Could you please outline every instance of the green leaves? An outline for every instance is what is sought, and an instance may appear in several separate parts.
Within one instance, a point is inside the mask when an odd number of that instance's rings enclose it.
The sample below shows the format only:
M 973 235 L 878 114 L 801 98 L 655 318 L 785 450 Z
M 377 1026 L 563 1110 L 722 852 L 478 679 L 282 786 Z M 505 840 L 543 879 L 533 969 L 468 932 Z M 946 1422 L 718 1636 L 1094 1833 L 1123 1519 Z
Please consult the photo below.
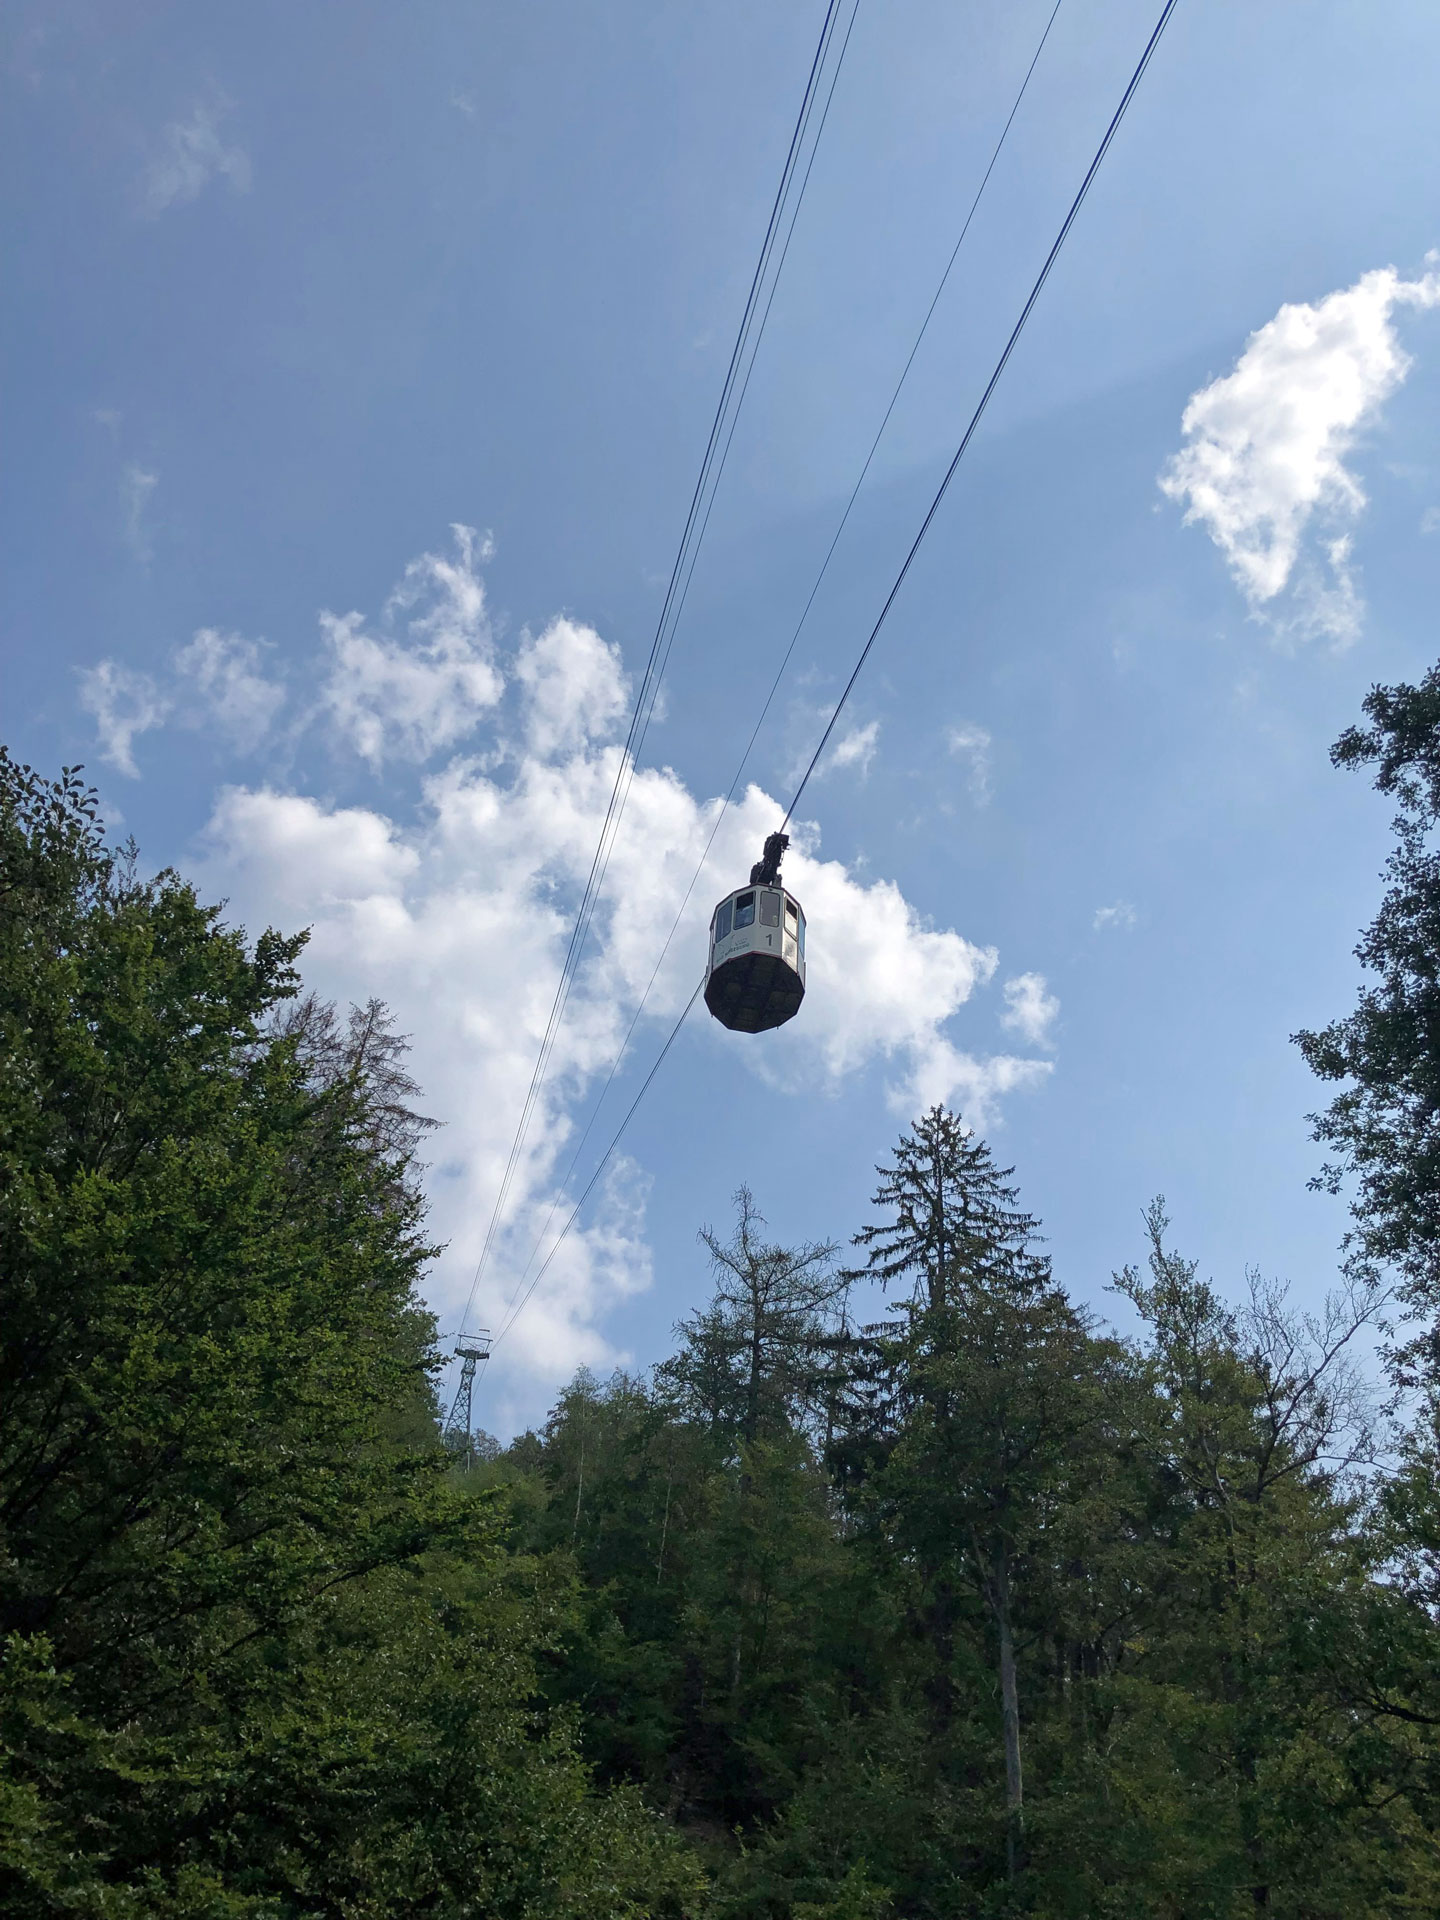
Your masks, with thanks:
M 418 1912 L 444 1920 L 865 1920 L 1014 1915 L 1224 1920 L 1261 1908 L 1290 1920 L 1430 1914 L 1440 1908 L 1437 1420 L 1431 1346 L 1411 1349 L 1415 1424 L 1390 1453 L 1351 1350 L 1381 1304 L 1364 1280 L 1393 1256 L 1414 1309 L 1428 1312 L 1435 1241 L 1429 1165 L 1440 889 L 1424 839 L 1440 813 L 1440 680 L 1372 697 L 1373 732 L 1341 742 L 1340 760 L 1374 759 L 1404 808 L 1390 894 L 1364 951 L 1382 977 L 1352 1020 L 1304 1042 L 1321 1070 L 1350 1079 L 1323 1125 L 1360 1179 L 1354 1280 L 1309 1318 L 1259 1278 L 1233 1303 L 1169 1246 L 1159 1202 L 1148 1213 L 1149 1261 L 1118 1276 L 1141 1327 L 1132 1341 L 1105 1334 L 1058 1284 L 1009 1174 L 957 1115 L 935 1108 L 901 1137 L 859 1236 L 868 1275 L 899 1291 L 879 1326 L 855 1328 L 830 1244 L 773 1245 L 747 1192 L 731 1239 L 705 1234 L 716 1290 L 653 1376 L 576 1377 L 543 1429 L 461 1474 L 436 1436 L 434 1326 L 416 1291 L 429 1251 L 415 1157 L 429 1128 L 383 1005 L 337 1012 L 297 991 L 301 939 L 229 929 L 174 873 L 138 880 L 133 856 L 107 851 L 78 771 L 49 783 L 0 754 L 0 1902 L 18 1920 L 383 1920 Z
M 1440 860 L 1430 840 L 1440 815 L 1440 667 L 1414 686 L 1375 687 L 1364 704 L 1372 726 L 1347 730 L 1331 755 L 1340 767 L 1375 766 L 1375 787 L 1400 801 L 1380 908 L 1356 952 L 1373 983 L 1362 985 L 1354 1012 L 1318 1031 L 1303 1031 L 1293 1036 L 1317 1077 L 1345 1084 L 1326 1110 L 1314 1118 L 1316 1137 L 1334 1156 L 1318 1178 L 1332 1192 L 1352 1182 L 1354 1227 L 1348 1246 L 1351 1271 L 1372 1283 L 1390 1269 L 1399 1272 L 1401 1296 L 1417 1318 L 1433 1323 L 1440 1312 L 1440 955 Z M 1435 1364 L 1421 1341 L 1409 1359 L 1423 1370 Z
M 499 1552 L 505 1518 L 496 1497 L 456 1486 L 434 1423 L 434 1328 L 415 1291 L 428 1250 L 412 1156 L 423 1127 L 385 1010 L 374 1001 L 344 1025 L 311 999 L 293 1007 L 302 940 L 266 932 L 252 947 L 172 873 L 145 882 L 102 846 L 92 796 L 72 774 L 49 784 L 0 756 L 0 1632 L 8 1636 L 0 1697 L 0 1902 L 8 1915 L 264 1917 L 398 1914 L 533 1916 L 678 1914 L 699 1880 L 690 1856 L 631 1793 L 597 1798 L 567 1726 L 541 1708 L 536 1665 L 555 1646 L 555 1579 Z

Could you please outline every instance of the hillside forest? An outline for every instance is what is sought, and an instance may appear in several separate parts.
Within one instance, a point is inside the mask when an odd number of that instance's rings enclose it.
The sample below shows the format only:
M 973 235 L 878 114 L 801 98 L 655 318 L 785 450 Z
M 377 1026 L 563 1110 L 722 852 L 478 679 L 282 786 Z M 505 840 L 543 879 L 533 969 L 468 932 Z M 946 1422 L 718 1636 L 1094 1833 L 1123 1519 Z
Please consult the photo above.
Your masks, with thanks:
M 1151 1200 L 1099 1306 L 1078 1300 L 1011 1170 L 957 1112 L 918 1114 L 825 1242 L 776 1244 L 759 1185 L 699 1238 L 712 1289 L 649 1371 L 573 1379 L 537 1432 L 458 1447 L 441 1442 L 436 1324 L 425 1306 L 424 1101 L 382 1004 L 340 1011 L 304 991 L 302 935 L 244 935 L 173 870 L 150 876 L 107 836 L 79 769 L 49 779 L 0 751 L 0 1911 L 16 1920 L 570 1920 L 954 1920 L 1014 1914 L 1155 1920 L 1343 1920 L 1440 1912 L 1440 668 L 1416 686 L 1377 687 L 1332 757 L 1370 776 L 1397 809 L 1392 848 L 1352 1010 L 1295 1039 L 1317 1078 L 1316 1182 L 1349 1198 L 1352 1224 L 1329 1289 L 1307 1278 L 1304 1308 L 1263 1274 L 1210 1279 L 1174 1240 L 1162 1199 Z

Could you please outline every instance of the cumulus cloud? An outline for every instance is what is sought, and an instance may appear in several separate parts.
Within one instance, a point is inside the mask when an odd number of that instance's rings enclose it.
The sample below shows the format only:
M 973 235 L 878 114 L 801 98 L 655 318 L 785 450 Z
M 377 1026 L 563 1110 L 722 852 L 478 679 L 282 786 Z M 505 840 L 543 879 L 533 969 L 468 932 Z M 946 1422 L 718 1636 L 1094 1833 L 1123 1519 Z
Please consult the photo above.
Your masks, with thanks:
M 1007 1055 L 978 1057 L 958 1049 L 942 1038 L 916 1066 L 908 1081 L 893 1094 L 890 1106 L 905 1117 L 937 1104 L 946 1104 L 963 1114 L 968 1127 L 982 1133 L 995 1124 L 1000 1099 L 1012 1093 L 1031 1090 L 1041 1085 L 1054 1069 L 1050 1061 Z
M 435 1307 L 453 1315 L 463 1305 L 524 1101 L 598 835 L 620 770 L 629 690 L 618 652 L 590 627 L 564 616 L 502 648 L 487 622 L 476 537 L 460 528 L 453 557 L 421 556 L 374 629 L 359 615 L 323 618 L 314 667 L 319 696 L 302 702 L 296 724 L 343 758 L 358 747 L 371 762 L 434 754 L 413 805 L 341 804 L 269 782 L 232 783 L 218 793 L 202 843 L 201 874 L 244 926 L 310 927 L 307 980 L 342 1001 L 384 997 L 413 1041 L 427 1111 L 443 1119 L 429 1183 L 435 1238 L 448 1244 L 431 1285 Z M 859 1071 L 878 1072 L 898 1113 L 949 1100 L 977 1127 L 992 1123 L 1004 1096 L 1040 1083 L 1051 1064 L 1012 1053 L 987 1058 L 961 1050 L 949 1030 L 953 1016 L 995 976 L 997 953 L 925 921 L 891 880 L 866 880 L 822 853 L 815 830 L 797 822 L 785 874 L 807 909 L 809 985 L 804 1017 L 771 1036 L 763 1052 L 697 1014 L 683 1045 L 721 1054 L 725 1073 L 761 1073 L 778 1092 L 833 1092 Z M 475 1315 L 495 1325 L 523 1276 L 575 1147 L 574 1117 L 613 1061 L 721 810 L 665 767 L 636 769 L 594 924 Z M 512 1378 L 549 1380 L 618 1358 L 601 1331 L 608 1307 L 649 1280 L 640 1170 L 619 1163 L 507 1341 Z M 144 728 L 231 708 L 230 737 L 237 745 L 263 737 L 285 696 L 256 643 L 206 627 L 173 657 L 164 685 L 105 661 L 85 678 L 84 696 L 117 763 L 135 771 L 131 743 Z M 710 905 L 750 863 L 782 807 L 753 784 L 724 817 L 651 995 L 641 1040 L 668 1030 L 696 987 Z M 1054 1005 L 1037 974 L 1007 984 L 1005 1022 L 1027 1042 L 1042 1039 Z M 347 692 L 337 687 L 336 625 L 372 644 Z
M 306 974 L 330 993 L 357 999 L 378 992 L 416 1039 L 416 1066 L 429 1111 L 445 1118 L 444 1173 L 433 1183 L 437 1231 L 451 1243 L 436 1282 L 442 1300 L 457 1307 L 468 1285 L 547 1018 L 574 912 L 619 763 L 619 746 L 588 739 L 546 757 L 518 748 L 500 765 L 459 758 L 426 780 L 420 817 L 406 826 L 374 808 L 344 808 L 266 787 L 231 787 L 220 796 L 206 837 L 212 877 L 248 924 L 311 925 Z M 1044 1062 L 972 1060 L 946 1040 L 943 1025 L 994 972 L 997 956 L 954 933 L 926 927 L 890 881 L 862 884 L 810 844 L 791 847 L 786 878 L 806 904 L 811 962 L 805 1020 L 775 1036 L 765 1071 L 790 1088 L 824 1086 L 876 1061 L 890 1064 L 896 1105 L 962 1096 L 970 1118 L 982 1121 L 997 1096 L 1044 1074 Z M 575 1101 L 612 1060 L 714 822 L 719 802 L 697 800 L 669 769 L 637 770 L 588 955 L 581 968 L 478 1317 L 496 1319 L 532 1247 L 564 1158 Z M 623 1198 L 612 1195 L 611 1220 L 568 1241 L 510 1343 L 529 1368 L 548 1376 L 611 1359 L 595 1321 L 645 1267 L 644 1245 L 623 1227 Z M 649 1004 L 658 1025 L 673 1021 L 693 990 L 710 902 L 747 863 L 778 811 L 774 800 L 753 786 L 726 818 Z M 703 1023 L 692 1043 L 728 1048 L 745 1067 L 758 1064 L 743 1042 Z
M 247 192 L 252 178 L 249 157 L 239 145 L 225 142 L 217 123 L 222 116 L 217 110 L 200 103 L 186 120 L 173 122 L 166 128 L 159 149 L 148 168 L 142 187 L 142 200 L 146 213 L 155 218 L 170 207 L 193 202 L 213 178 L 224 178 L 235 192 Z
M 432 1284 L 436 1306 L 456 1313 L 465 1298 L 549 1013 L 574 914 L 621 761 L 628 688 L 618 652 L 589 627 L 564 617 L 502 650 L 487 625 L 475 545 L 461 537 L 452 562 L 425 555 L 409 572 L 392 609 L 410 616 L 405 636 L 379 636 L 438 674 L 476 667 L 462 743 L 425 693 L 398 714 L 328 699 L 315 704 L 313 720 L 353 747 L 358 709 L 382 728 L 376 756 L 453 742 L 424 777 L 414 812 L 334 803 L 267 784 L 231 785 L 219 794 L 204 839 L 204 873 L 244 925 L 310 926 L 307 977 L 326 994 L 358 1000 L 379 993 L 411 1034 L 428 1111 L 445 1119 L 430 1184 L 436 1238 L 449 1243 Z M 982 1058 L 957 1046 L 947 1023 L 996 974 L 997 953 L 925 922 L 890 880 L 862 881 L 799 823 L 785 869 L 809 920 L 809 987 L 804 1018 L 776 1033 L 762 1055 L 698 1015 L 684 1045 L 721 1051 L 739 1073 L 762 1072 L 778 1090 L 833 1091 L 859 1071 L 879 1069 L 897 1113 L 941 1099 L 961 1105 L 972 1125 L 990 1125 L 1004 1096 L 1043 1081 L 1050 1062 L 1011 1054 Z M 574 1147 L 573 1115 L 613 1059 L 716 820 L 721 802 L 693 795 L 672 769 L 638 768 L 593 929 L 475 1316 L 494 1325 L 522 1276 Z M 587 1221 L 566 1242 L 507 1344 L 516 1373 L 551 1380 L 581 1364 L 615 1360 L 601 1330 L 606 1309 L 648 1278 L 640 1175 L 620 1166 Z M 667 1031 L 695 987 L 710 904 L 748 864 L 782 809 L 753 785 L 726 815 L 649 1000 L 653 1033 Z M 1050 1000 L 1038 975 L 1007 988 L 1006 1021 L 1026 1040 L 1041 1033 Z M 254 658 L 207 643 L 196 659 L 256 673 Z M 326 682 L 334 672 L 333 627 L 323 624 Z M 346 631 L 369 633 L 357 614 Z
M 980 807 L 987 806 L 990 798 L 990 753 L 992 738 L 988 730 L 972 723 L 963 723 L 950 729 L 948 735 L 949 751 L 968 767 L 967 785 L 973 801 Z
M 566 618 L 557 618 L 537 637 L 525 636 L 513 669 L 524 698 L 526 740 L 532 751 L 546 757 L 575 750 L 588 739 L 608 737 L 628 711 L 628 686 L 617 669 L 616 655 L 593 629 Z
M 1137 917 L 1134 907 L 1129 902 L 1119 901 L 1110 905 L 1096 908 L 1092 924 L 1095 931 L 1120 930 L 1128 931 L 1136 925 Z
M 369 631 L 361 613 L 321 614 L 321 625 L 330 656 L 330 669 L 322 698 L 338 731 L 377 772 L 386 759 L 419 762 L 465 738 L 500 697 L 504 683 L 494 664 L 492 638 L 479 567 L 490 551 L 471 528 L 456 524 L 454 557 L 426 553 L 413 562 L 384 612 L 378 633 Z M 395 631 L 398 618 L 418 608 L 400 636 Z
M 151 676 L 127 669 L 109 659 L 79 673 L 81 706 L 95 718 L 101 758 L 129 778 L 139 777 L 132 747 L 137 736 L 165 723 L 172 705 Z
M 1357 635 L 1363 610 L 1353 573 L 1350 538 L 1344 529 L 1366 505 L 1363 487 L 1347 463 L 1360 432 L 1407 375 L 1411 364 L 1393 324 L 1397 309 L 1440 305 L 1440 271 L 1409 280 L 1384 267 L 1312 304 L 1287 304 L 1250 338 L 1234 370 L 1192 395 L 1181 420 L 1185 443 L 1160 476 L 1163 493 L 1186 506 L 1185 521 L 1202 525 L 1223 554 L 1253 614 L 1267 619 L 1279 634 L 1300 638 L 1323 636 L 1342 646 Z
M 1003 991 L 1005 1010 L 1001 1017 L 1001 1026 L 1018 1033 L 1028 1045 L 1046 1045 L 1049 1041 L 1049 1032 L 1060 1011 L 1059 999 L 1049 993 L 1044 976 L 1036 972 L 1027 972 L 1006 981 Z

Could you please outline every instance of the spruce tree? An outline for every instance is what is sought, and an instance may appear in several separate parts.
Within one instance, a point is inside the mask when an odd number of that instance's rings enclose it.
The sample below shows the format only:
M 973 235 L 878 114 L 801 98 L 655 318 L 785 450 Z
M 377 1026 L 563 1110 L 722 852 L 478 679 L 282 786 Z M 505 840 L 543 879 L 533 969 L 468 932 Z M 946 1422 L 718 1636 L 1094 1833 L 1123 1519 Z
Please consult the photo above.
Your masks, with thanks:
M 898 1142 L 893 1164 L 876 1168 L 882 1179 L 872 1202 L 888 1216 L 859 1229 L 854 1242 L 867 1250 L 865 1274 L 887 1286 L 905 1276 L 913 1276 L 919 1298 L 929 1310 L 943 1311 L 960 1289 L 1016 1292 L 1043 1285 L 1049 1274 L 1046 1259 L 1032 1250 L 1039 1222 L 1016 1205 L 1019 1190 L 1008 1184 L 1013 1169 L 998 1169 L 987 1144 L 965 1125 L 959 1116 L 938 1105 L 924 1114 Z
M 926 1626 L 937 1655 L 932 1685 L 937 1740 L 944 1744 L 958 1710 L 955 1675 L 967 1593 L 979 1600 L 990 1624 L 1001 1711 L 1007 1873 L 1013 1878 L 1023 1858 L 1024 1788 L 1017 1630 L 1058 1576 L 1057 1553 L 1067 1509 L 1084 1498 L 1086 1465 L 1081 1438 L 1099 1419 L 1096 1351 L 1083 1318 L 1052 1280 L 1048 1262 L 1035 1246 L 1037 1221 L 1017 1204 L 1018 1193 L 989 1150 L 955 1115 L 937 1106 L 904 1135 L 874 1197 L 882 1216 L 859 1231 L 869 1273 L 888 1285 L 913 1275 L 914 1293 L 895 1329 L 881 1340 L 894 1383 L 888 1456 L 867 1492 L 897 1548 L 914 1557 L 926 1576 Z

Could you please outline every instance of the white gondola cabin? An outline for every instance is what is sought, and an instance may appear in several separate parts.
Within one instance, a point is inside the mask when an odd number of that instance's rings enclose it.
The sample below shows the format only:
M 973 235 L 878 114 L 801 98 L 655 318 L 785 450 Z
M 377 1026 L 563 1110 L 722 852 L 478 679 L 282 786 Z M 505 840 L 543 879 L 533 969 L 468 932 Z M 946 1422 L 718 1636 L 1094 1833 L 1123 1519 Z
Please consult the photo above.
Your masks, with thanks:
M 751 884 L 732 893 L 720 902 L 712 916 L 704 997 L 711 1014 L 730 1030 L 755 1033 L 775 1028 L 791 1019 L 798 1011 L 805 992 L 805 917 L 797 900 L 778 881 L 776 860 L 768 877 L 772 884 Z

